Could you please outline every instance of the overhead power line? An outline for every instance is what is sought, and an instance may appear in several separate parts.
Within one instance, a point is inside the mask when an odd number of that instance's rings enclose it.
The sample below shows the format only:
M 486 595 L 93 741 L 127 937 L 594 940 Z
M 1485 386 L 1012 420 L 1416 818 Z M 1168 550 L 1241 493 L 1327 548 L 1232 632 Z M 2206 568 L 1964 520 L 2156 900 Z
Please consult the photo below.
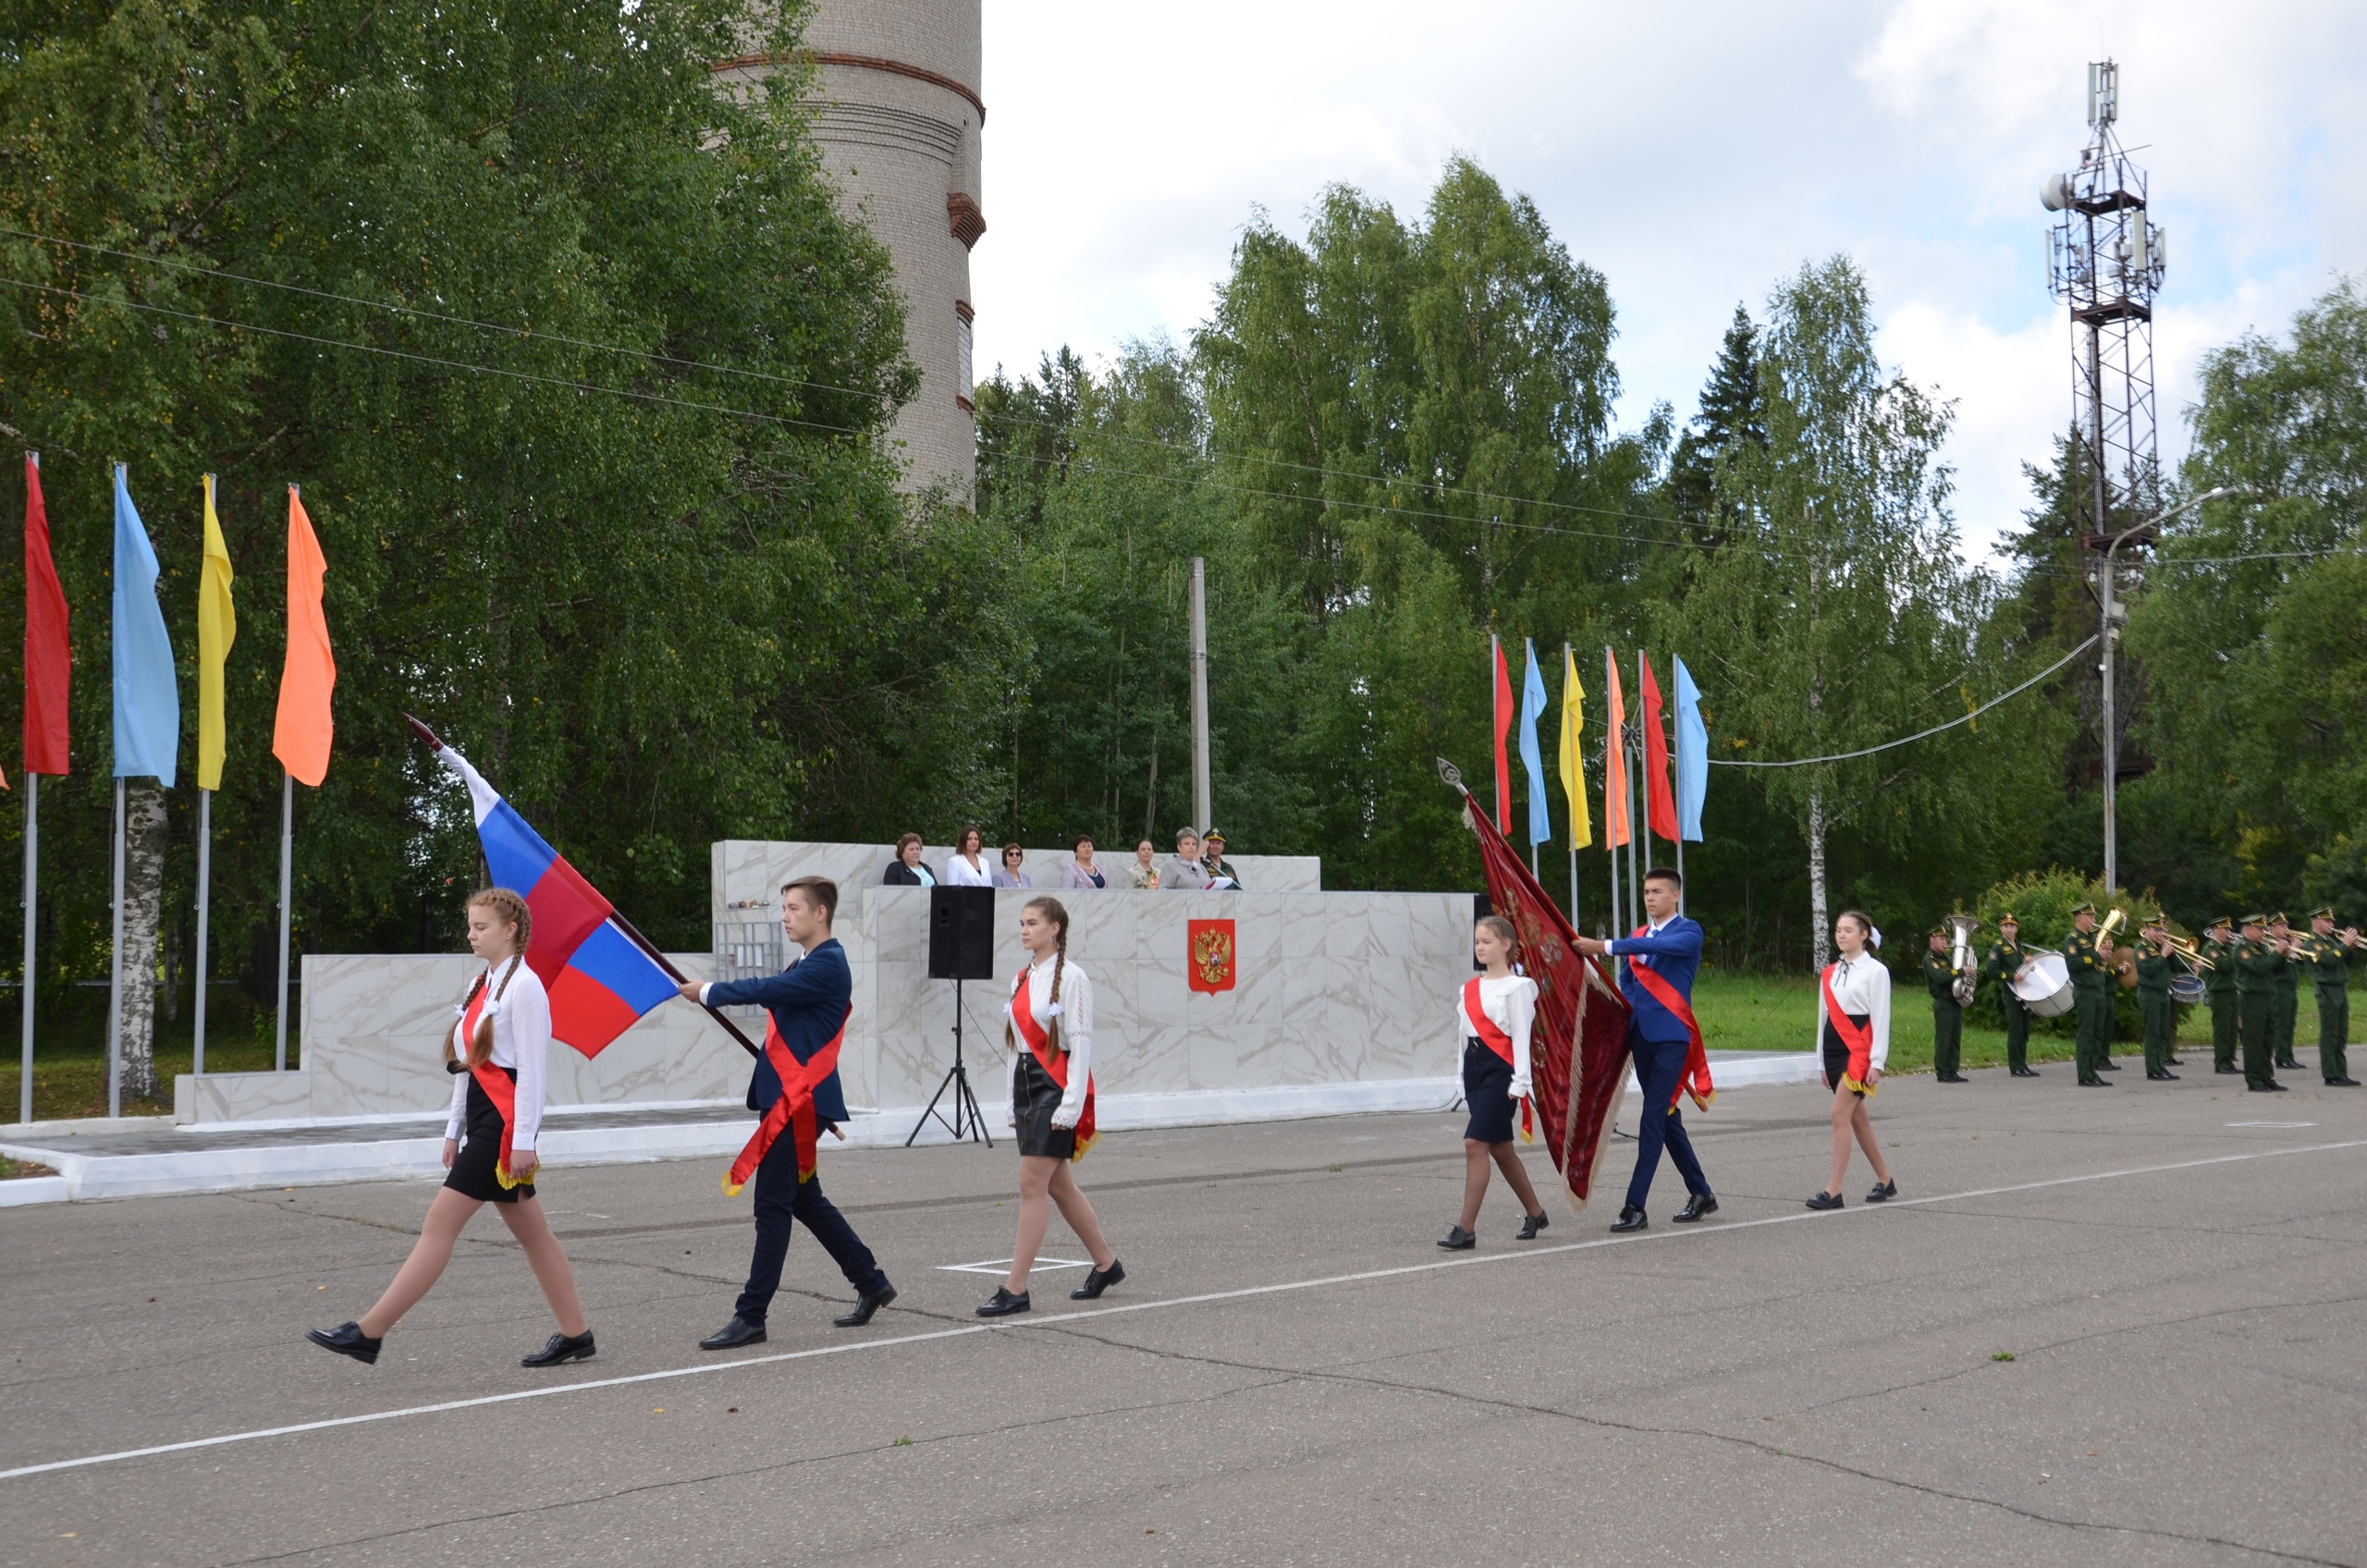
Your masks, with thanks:
M 2069 664 L 2100 640 L 2091 635 L 2051 666 L 2018 685 L 1956 718 L 1900 739 L 1847 753 L 1802 759 L 1766 761 L 1711 757 L 1707 760 L 1715 766 L 1771 768 L 1796 767 L 1852 760 L 1907 745 L 1968 722 L 2040 682 Z

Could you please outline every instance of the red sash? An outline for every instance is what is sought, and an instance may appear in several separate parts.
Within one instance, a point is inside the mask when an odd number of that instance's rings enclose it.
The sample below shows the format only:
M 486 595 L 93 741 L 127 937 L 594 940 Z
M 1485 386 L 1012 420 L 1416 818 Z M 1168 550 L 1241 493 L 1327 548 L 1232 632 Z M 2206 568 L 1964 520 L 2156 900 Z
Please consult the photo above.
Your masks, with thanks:
M 1486 1014 L 1481 1000 L 1479 976 L 1474 976 L 1466 984 L 1463 992 L 1464 1011 L 1473 1032 L 1488 1047 L 1509 1066 L 1516 1067 L 1515 1047 L 1510 1036 Z M 1533 1107 L 1529 1096 L 1521 1097 L 1521 1135 L 1524 1142 L 1535 1142 Z
M 1827 1019 L 1848 1049 L 1848 1062 L 1843 1077 L 1843 1087 L 1870 1096 L 1876 1092 L 1875 1086 L 1868 1082 L 1870 1066 L 1871 1036 L 1870 1022 L 1862 1025 L 1855 1023 L 1838 1004 L 1833 990 L 1833 978 L 1838 967 L 1837 963 L 1828 965 L 1820 977 Z
M 481 1064 L 473 1062 L 473 1042 L 477 1025 L 493 985 L 491 972 L 471 1000 L 460 1027 L 463 1059 L 474 1079 L 501 1118 L 502 1131 L 495 1170 L 497 1183 L 507 1191 L 526 1183 L 511 1172 L 512 1140 L 515 1120 L 515 1081 L 488 1060 Z
M 1687 999 L 1675 987 L 1646 963 L 1637 962 L 1649 955 L 1625 955 L 1629 974 L 1667 1011 L 1686 1026 L 1689 1037 L 1687 1060 L 1676 1090 L 1672 1093 L 1670 1107 L 1674 1109 L 1679 1093 L 1690 1096 L 1698 1109 L 1706 1109 L 1716 1095 L 1706 1056 L 1705 1038 Z M 1650 934 L 1650 925 L 1637 926 L 1630 937 L 1643 937 Z
M 805 1063 L 795 1060 L 775 1022 L 768 1017 L 764 1054 L 781 1082 L 781 1094 L 762 1116 L 757 1128 L 722 1182 L 726 1195 L 737 1196 L 786 1126 L 792 1133 L 800 1183 L 812 1179 L 817 1168 L 818 1124 L 813 1102 L 814 1090 L 835 1070 L 852 1008 L 850 1004 L 834 1036 Z
M 1064 1093 L 1068 1084 L 1069 1060 L 1067 1052 L 1053 1048 L 1049 1029 L 1036 1021 L 1033 1011 L 1029 970 L 1022 971 L 1010 1007 L 1011 1017 L 1039 1066 Z M 1075 1136 L 1071 1161 L 1081 1160 L 1097 1139 L 1094 1084 L 1088 1072 L 1083 1109 L 1074 1131 Z

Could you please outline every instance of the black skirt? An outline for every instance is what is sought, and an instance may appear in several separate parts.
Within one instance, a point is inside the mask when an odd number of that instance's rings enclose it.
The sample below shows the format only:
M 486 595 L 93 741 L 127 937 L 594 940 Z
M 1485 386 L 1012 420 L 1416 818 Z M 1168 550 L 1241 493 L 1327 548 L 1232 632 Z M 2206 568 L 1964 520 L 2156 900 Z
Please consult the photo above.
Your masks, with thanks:
M 1850 1061 L 1850 1049 L 1829 1017 L 1824 1025 L 1822 1039 L 1824 1076 L 1828 1090 L 1838 1091 Z M 1848 1021 L 1861 1028 L 1868 1026 L 1870 1014 L 1847 1014 Z M 1862 1098 L 1868 1093 L 1863 1088 L 1850 1091 Z
M 1513 1067 L 1478 1039 L 1467 1037 L 1462 1070 L 1465 1098 L 1470 1113 L 1464 1138 L 1491 1145 L 1513 1142 L 1515 1102 L 1510 1097 Z
M 1065 1094 L 1029 1050 L 1022 1049 L 1015 1077 L 1013 1108 L 1020 1155 L 1069 1160 L 1074 1156 L 1075 1130 L 1053 1127 L 1052 1119 Z
M 496 1173 L 503 1132 L 502 1117 L 472 1072 L 469 1074 L 463 1143 L 443 1185 L 477 1201 L 509 1204 L 536 1195 L 531 1180 L 516 1187 L 503 1188 Z M 517 1075 L 514 1070 L 496 1067 L 514 1084 Z M 464 1073 L 467 1068 L 454 1062 L 453 1066 Z

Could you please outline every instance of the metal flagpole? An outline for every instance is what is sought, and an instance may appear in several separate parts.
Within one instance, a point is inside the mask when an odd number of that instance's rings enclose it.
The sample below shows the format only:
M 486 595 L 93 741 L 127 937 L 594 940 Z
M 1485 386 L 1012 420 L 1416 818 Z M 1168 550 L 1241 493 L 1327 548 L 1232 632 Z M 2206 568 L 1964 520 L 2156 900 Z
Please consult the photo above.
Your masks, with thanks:
M 1580 931 L 1576 847 L 1575 842 L 1578 802 L 1582 802 L 1585 790 L 1582 751 L 1573 742 L 1569 746 L 1568 754 L 1579 777 L 1577 780 L 1577 801 L 1572 802 L 1571 842 L 1568 851 L 1569 861 L 1570 898 L 1568 914 L 1573 932 Z M 1564 668 L 1565 682 L 1574 668 L 1571 644 L 1564 643 Z M 1568 709 L 1569 693 L 1564 690 L 1563 722 L 1565 727 L 1569 724 Z
M 1646 802 L 1645 790 L 1642 699 L 1644 656 L 1639 649 L 1636 689 L 1637 710 L 1633 727 L 1635 744 L 1631 756 L 1631 815 L 1629 846 L 1630 905 L 1632 917 L 1643 925 L 1640 899 L 1642 840 L 1649 826 L 1641 809 Z
M 283 768 L 283 799 L 282 859 L 279 891 L 280 918 L 275 1072 L 287 1071 L 287 1012 L 289 971 L 291 863 L 292 859 L 292 774 Z
M 29 1123 L 33 1120 L 34 985 L 36 951 L 37 866 L 37 812 L 38 773 L 25 774 L 27 793 L 24 846 L 24 957 L 22 974 L 20 1106 L 19 1122 Z
M 201 821 L 199 837 L 193 1051 L 193 1075 L 202 1076 L 205 1073 L 206 1015 L 210 896 L 210 802 L 213 790 L 200 790 L 199 794 Z
M 126 802 L 125 781 L 119 775 L 115 781 L 115 839 L 113 852 L 113 888 L 111 999 L 108 1035 L 108 1113 L 111 1120 L 120 1116 L 123 954 L 126 859 L 124 834 Z
M 1604 847 L 1610 870 L 1610 913 L 1611 934 L 1615 937 L 1623 933 L 1619 846 L 1610 839 L 1613 817 L 1610 786 L 1613 775 L 1610 766 L 1614 756 L 1613 748 L 1624 744 L 1616 725 L 1607 723 L 1603 741 L 1604 816 Z M 1615 685 L 1615 655 L 1606 646 L 1606 668 L 1611 684 Z

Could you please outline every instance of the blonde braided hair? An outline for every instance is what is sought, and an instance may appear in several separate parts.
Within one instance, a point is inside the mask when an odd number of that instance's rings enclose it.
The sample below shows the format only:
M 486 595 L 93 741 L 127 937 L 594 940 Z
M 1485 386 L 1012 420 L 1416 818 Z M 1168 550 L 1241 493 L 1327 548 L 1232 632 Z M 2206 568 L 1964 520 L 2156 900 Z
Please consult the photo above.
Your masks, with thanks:
M 1057 899 L 1045 896 L 1030 900 L 1024 907 L 1039 911 L 1054 923 L 1058 931 L 1055 965 L 1049 1000 L 1049 1005 L 1056 1006 L 1060 1001 L 1070 925 L 1070 914 Z M 1061 1033 L 1059 1016 L 1050 1017 L 1050 1030 L 1058 1048 L 1065 1050 L 1065 1046 L 1059 1044 Z
M 492 998 L 497 1004 L 524 963 L 524 954 L 530 940 L 533 920 L 532 912 L 522 896 L 510 889 L 497 887 L 481 889 L 470 897 L 467 907 L 489 906 L 499 921 L 512 927 L 514 951 L 509 964 Z M 484 1065 L 493 1048 L 493 1020 L 489 1013 L 481 1016 L 469 1042 L 467 1063 L 472 1069 Z M 463 1015 L 485 986 L 492 972 L 489 968 L 475 977 L 461 1005 Z M 458 1060 L 450 1033 L 446 1034 L 444 1052 L 447 1063 Z

